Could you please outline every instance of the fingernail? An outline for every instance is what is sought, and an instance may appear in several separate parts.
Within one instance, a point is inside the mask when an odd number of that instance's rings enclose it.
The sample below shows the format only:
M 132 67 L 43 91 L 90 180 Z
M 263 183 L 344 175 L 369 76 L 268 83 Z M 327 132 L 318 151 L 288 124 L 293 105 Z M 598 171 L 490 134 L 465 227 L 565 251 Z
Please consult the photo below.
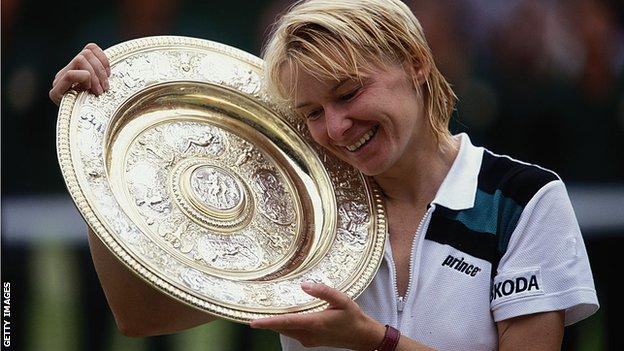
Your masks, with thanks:
M 107 74 L 110 78 L 111 73 L 111 69 L 108 67 L 107 69 L 106 67 L 107 73 Z
M 109 90 L 110 88 L 110 86 L 108 80 L 107 80 L 105 81 L 104 82 L 105 90 Z
M 301 288 L 306 291 L 308 291 L 312 289 L 313 288 L 313 284 L 309 282 L 304 282 L 301 284 Z

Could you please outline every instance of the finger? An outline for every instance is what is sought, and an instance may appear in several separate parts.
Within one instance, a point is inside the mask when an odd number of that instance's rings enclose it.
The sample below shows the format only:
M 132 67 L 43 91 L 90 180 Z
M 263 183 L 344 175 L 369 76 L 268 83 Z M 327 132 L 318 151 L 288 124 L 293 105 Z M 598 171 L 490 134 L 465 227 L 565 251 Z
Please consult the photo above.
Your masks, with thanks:
M 92 54 L 89 50 L 84 50 L 75 58 L 77 66 L 76 65 L 77 69 L 86 70 L 90 72 L 91 78 L 91 86 L 90 90 L 97 95 L 103 93 L 103 89 L 99 79 L 93 67 L 87 58 L 87 56 Z
M 104 90 L 109 90 L 108 76 L 107 72 L 102 63 L 91 50 L 83 50 L 83 54 L 97 75 L 100 84 Z
M 66 73 L 71 70 L 84 70 L 90 73 L 91 82 L 88 89 L 91 89 L 92 92 L 98 95 L 103 92 L 102 87 L 99 82 L 99 79 L 89 61 L 85 55 L 85 50 L 84 50 L 76 56 L 71 62 L 58 73 L 53 85 L 56 85 L 57 81 Z M 87 49 L 86 51 L 90 53 Z
M 70 66 L 71 62 L 70 60 L 70 63 L 64 67 L 56 73 L 54 81 L 53 80 L 53 85 L 56 85 L 57 80 L 67 71 L 69 66 Z
M 111 73 L 110 68 L 110 64 L 108 59 L 102 50 L 99 46 L 93 43 L 88 43 L 85 47 L 76 57 L 77 57 L 83 54 L 84 50 L 87 50 L 92 52 L 100 62 L 105 69 L 107 74 L 105 75 L 110 76 Z M 64 67 L 55 75 L 55 80 L 57 79 L 70 69 L 74 69 L 78 68 L 75 58 Z
M 286 314 L 272 317 L 257 319 L 251 322 L 250 326 L 253 328 L 263 329 L 282 330 L 306 329 L 313 323 L 312 319 L 310 315 L 302 314 Z
M 79 83 L 86 89 L 90 89 L 91 80 L 90 73 L 85 70 L 72 70 L 68 71 L 56 81 L 56 84 L 52 88 L 49 93 L 49 98 L 58 106 L 64 94 L 71 88 L 74 83 Z
M 331 305 L 336 306 L 346 306 L 351 301 L 349 297 L 345 294 L 324 284 L 308 282 L 305 282 L 300 285 L 303 291 L 310 295 L 326 301 Z
M 90 43 L 85 46 L 85 48 L 91 50 L 93 53 L 101 63 L 105 70 L 106 70 L 107 76 L 110 76 L 111 72 L 110 67 L 110 63 L 107 57 L 99 46 L 93 43 Z
M 57 80 L 64 75 L 67 71 L 72 70 L 81 69 L 81 66 L 79 62 L 79 57 L 82 56 L 82 51 L 77 55 L 64 67 L 55 75 L 55 82 L 52 84 L 54 85 Z

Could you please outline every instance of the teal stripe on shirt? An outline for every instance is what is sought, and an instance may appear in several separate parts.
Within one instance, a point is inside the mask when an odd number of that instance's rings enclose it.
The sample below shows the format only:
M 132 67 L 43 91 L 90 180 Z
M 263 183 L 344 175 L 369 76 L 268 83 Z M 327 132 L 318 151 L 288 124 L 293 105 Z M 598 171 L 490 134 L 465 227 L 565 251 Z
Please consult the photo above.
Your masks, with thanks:
M 497 189 L 494 194 L 490 194 L 481 190 L 477 190 L 474 207 L 470 209 L 453 212 L 448 215 L 448 218 L 459 221 L 468 228 L 474 231 L 500 236 L 498 242 L 498 246 L 499 252 L 505 252 L 511 235 L 515 229 L 516 225 L 523 210 L 523 207 L 519 205 L 512 199 L 504 196 L 501 191 Z

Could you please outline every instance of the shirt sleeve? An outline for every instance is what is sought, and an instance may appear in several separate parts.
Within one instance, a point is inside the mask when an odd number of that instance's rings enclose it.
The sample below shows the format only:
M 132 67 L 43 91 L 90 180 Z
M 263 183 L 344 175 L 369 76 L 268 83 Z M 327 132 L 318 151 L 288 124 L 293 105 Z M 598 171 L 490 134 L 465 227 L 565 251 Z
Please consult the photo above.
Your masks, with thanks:
M 549 183 L 540 189 L 526 205 L 511 236 L 507 249 L 501 258 L 492 284 L 491 299 L 491 308 L 495 322 L 522 315 L 550 311 L 565 310 L 565 326 L 570 325 L 593 314 L 599 307 L 588 257 L 578 223 L 563 181 L 557 180 Z

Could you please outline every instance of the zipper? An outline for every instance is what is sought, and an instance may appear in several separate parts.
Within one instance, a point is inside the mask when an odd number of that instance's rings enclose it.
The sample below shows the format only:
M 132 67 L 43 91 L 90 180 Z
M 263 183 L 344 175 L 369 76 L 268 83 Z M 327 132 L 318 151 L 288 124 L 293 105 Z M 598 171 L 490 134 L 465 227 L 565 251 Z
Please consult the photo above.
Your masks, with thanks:
M 434 207 L 430 204 L 427 210 L 424 215 L 421 219 L 418 226 L 414 237 L 412 243 L 410 254 L 410 258 L 408 274 L 408 283 L 406 291 L 405 296 L 400 296 L 398 291 L 396 271 L 396 266 L 392 258 L 392 262 L 394 269 L 394 285 L 395 293 L 397 297 L 397 308 L 398 312 L 403 312 L 405 305 L 405 300 L 407 296 L 409 296 L 412 284 L 412 270 L 414 257 L 414 253 L 415 247 L 420 239 L 422 227 L 426 219 Z
M 402 312 L 405 306 L 405 298 L 402 296 L 398 296 L 397 305 L 398 312 Z

